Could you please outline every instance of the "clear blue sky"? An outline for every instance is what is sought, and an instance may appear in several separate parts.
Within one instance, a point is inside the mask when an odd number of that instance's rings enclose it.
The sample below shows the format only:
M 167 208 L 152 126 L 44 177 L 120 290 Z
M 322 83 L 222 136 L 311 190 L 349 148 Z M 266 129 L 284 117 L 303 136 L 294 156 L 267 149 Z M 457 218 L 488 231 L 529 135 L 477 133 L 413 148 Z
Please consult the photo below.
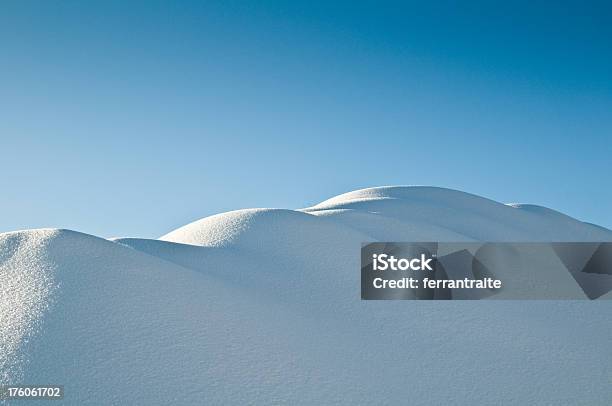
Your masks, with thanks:
M 612 228 L 612 9 L 603 3 L 507 2 L 412 4 L 408 2 L 330 2 L 44 1 L 18 1 L 0 2 L 0 231 L 42 227 L 70 228 L 103 236 L 155 237 L 195 219 L 228 210 L 252 207 L 303 207 L 352 189 L 389 184 L 423 184 L 456 188 L 502 201 L 540 204 Z

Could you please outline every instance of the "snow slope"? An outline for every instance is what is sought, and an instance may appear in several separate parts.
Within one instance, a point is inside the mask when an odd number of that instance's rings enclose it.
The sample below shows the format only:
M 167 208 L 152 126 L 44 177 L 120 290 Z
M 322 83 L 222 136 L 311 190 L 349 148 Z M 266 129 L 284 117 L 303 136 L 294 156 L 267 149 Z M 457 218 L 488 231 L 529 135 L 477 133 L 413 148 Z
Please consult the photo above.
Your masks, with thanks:
M 552 210 L 532 205 L 506 205 L 458 191 L 427 187 L 382 187 L 351 192 L 302 210 L 266 209 L 241 210 L 208 217 L 172 231 L 158 240 L 123 238 L 111 241 L 68 230 L 33 230 L 0 234 L 0 383 L 46 383 L 65 384 L 66 404 L 451 404 L 609 405 L 612 401 L 612 322 L 610 301 L 363 302 L 359 298 L 359 250 L 361 242 L 427 240 L 452 241 L 612 241 L 612 231 L 576 220 Z M 582 291 L 560 277 L 559 282 L 578 298 Z

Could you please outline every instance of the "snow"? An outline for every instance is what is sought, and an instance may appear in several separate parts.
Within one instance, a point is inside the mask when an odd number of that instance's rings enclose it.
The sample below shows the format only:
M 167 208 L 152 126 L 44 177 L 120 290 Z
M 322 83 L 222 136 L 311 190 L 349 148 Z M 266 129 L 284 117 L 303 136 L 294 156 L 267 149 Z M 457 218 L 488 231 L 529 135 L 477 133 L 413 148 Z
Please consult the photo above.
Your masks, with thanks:
M 156 240 L 133 238 L 104 239 L 68 230 L 31 230 L 0 234 L 0 383 L 64 383 L 67 404 L 529 404 L 611 404 L 610 379 L 612 375 L 611 304 L 605 301 L 580 301 L 366 302 L 359 299 L 359 250 L 361 242 L 427 240 L 454 241 L 612 241 L 611 230 L 581 222 L 547 208 L 530 205 L 506 205 L 462 192 L 432 187 L 385 187 L 360 190 L 335 197 L 313 207 L 299 210 L 253 209 L 235 211 L 208 217 L 177 229 Z M 568 295 L 579 294 L 564 274 L 551 289 L 566 289 Z

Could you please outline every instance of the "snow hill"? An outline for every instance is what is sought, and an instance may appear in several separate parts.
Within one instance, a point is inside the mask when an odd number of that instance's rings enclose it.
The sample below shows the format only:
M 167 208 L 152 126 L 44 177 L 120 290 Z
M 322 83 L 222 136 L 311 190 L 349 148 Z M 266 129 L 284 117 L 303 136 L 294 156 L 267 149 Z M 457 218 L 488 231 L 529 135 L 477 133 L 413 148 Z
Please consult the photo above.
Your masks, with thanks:
M 370 302 L 360 301 L 359 247 L 366 241 L 612 241 L 612 232 L 543 207 L 517 204 L 507 205 L 462 192 L 432 187 L 380 187 L 349 192 L 303 210 L 247 209 L 207 217 L 173 231 L 156 240 L 133 238 L 108 240 L 70 230 L 46 229 L 0 233 L 0 384 L 64 384 L 66 404 L 307 404 L 523 404 L 538 405 L 611 404 L 612 304 L 608 301 L 505 301 L 433 302 L 399 301 Z M 584 297 L 579 287 L 560 277 L 559 282 L 572 297 Z

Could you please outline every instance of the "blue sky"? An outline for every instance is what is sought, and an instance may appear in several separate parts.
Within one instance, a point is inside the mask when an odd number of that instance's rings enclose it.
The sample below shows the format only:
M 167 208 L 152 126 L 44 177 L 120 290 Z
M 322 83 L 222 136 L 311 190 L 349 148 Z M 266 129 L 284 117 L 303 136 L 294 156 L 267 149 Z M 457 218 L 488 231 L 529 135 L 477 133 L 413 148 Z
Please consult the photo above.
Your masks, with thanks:
M 10 1 L 0 4 L 0 231 L 42 227 L 70 228 L 103 236 L 155 237 L 195 219 L 228 210 L 252 207 L 303 207 L 356 188 L 396 184 L 436 185 L 464 190 L 501 201 L 540 204 L 612 228 L 612 24 L 612 10 L 603 3 L 488 2 L 412 4 L 408 2 L 223 2 L 151 1 L 144 2 Z

